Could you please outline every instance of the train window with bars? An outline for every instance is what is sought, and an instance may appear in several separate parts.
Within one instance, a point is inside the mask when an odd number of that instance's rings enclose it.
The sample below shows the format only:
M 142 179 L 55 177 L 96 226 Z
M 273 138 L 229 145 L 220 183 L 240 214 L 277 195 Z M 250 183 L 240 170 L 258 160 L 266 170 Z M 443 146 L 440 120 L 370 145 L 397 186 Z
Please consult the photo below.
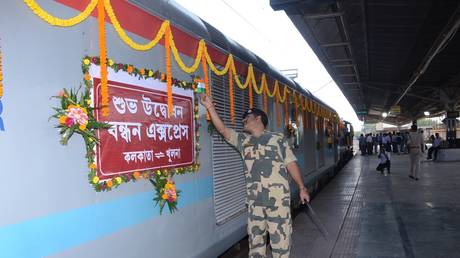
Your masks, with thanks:
M 212 139 L 212 156 L 214 196 L 214 206 L 217 225 L 221 225 L 245 212 L 246 210 L 245 202 L 246 198 L 246 185 L 243 168 L 243 162 L 241 156 L 233 147 L 228 144 L 218 132 L 214 132 Z M 233 82 L 234 106 L 235 117 L 234 124 L 231 123 L 230 114 L 230 104 L 228 75 L 218 76 L 212 73 L 211 76 L 211 89 L 213 98 L 216 105 L 216 110 L 225 125 L 239 132 L 243 131 L 242 119 L 242 115 L 249 107 L 249 97 L 247 89 L 242 90 Z M 254 95 L 253 102 L 253 107 L 259 107 L 259 100 L 258 95 Z

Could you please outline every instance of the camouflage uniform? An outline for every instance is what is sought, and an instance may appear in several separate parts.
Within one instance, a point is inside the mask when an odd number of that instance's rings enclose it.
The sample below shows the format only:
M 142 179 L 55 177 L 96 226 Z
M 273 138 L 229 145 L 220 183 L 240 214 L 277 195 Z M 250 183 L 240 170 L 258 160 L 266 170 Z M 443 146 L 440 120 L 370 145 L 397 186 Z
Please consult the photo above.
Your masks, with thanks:
M 287 170 L 286 167 L 289 163 L 296 160 L 291 148 L 282 134 L 269 132 L 265 131 L 261 136 L 257 137 L 248 134 L 238 133 L 231 129 L 231 135 L 228 142 L 236 148 L 242 155 L 244 162 L 245 172 L 247 187 L 248 225 L 249 245 L 250 248 L 249 257 L 266 257 L 266 240 L 267 230 L 270 236 L 273 257 L 289 257 L 291 244 L 292 223 L 290 209 L 290 194 Z

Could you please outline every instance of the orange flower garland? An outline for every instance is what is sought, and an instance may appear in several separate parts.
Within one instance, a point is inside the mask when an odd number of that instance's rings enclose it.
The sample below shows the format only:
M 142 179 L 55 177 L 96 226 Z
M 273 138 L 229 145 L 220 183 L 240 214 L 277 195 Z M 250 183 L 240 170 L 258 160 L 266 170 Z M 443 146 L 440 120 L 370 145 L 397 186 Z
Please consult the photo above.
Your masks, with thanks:
M 298 101 L 297 96 L 295 92 L 293 92 L 294 98 L 295 114 L 296 118 L 295 116 L 295 121 L 296 125 L 300 124 L 298 122 Z
M 252 80 L 249 80 L 249 104 L 250 108 L 253 108 L 253 87 Z M 249 72 L 248 74 L 248 78 L 250 76 Z
M 231 123 L 234 124 L 235 113 L 234 110 L 234 103 L 233 86 L 233 77 L 232 66 L 229 66 L 228 78 L 229 82 L 229 88 L 230 106 L 230 113 Z
M 99 40 L 100 60 L 101 89 L 102 103 L 102 112 L 101 112 L 103 116 L 108 116 L 109 112 L 109 97 L 108 88 L 107 61 L 106 57 L 107 53 L 106 47 L 105 28 L 105 19 L 104 2 L 103 0 L 99 0 L 97 5 L 98 13 Z
M 268 88 L 265 75 L 264 73 L 262 76 L 262 88 L 264 100 L 264 112 L 267 113 L 268 107 L 268 101 L 267 94 Z
M 209 96 L 210 96 L 209 80 L 208 75 L 207 64 L 205 55 L 203 54 L 201 58 L 202 67 L 203 71 L 205 87 L 206 95 Z M 207 114 L 206 118 L 209 122 L 211 119 L 208 111 Z
M 165 52 L 166 76 L 167 92 L 167 96 L 168 114 L 171 116 L 173 112 L 172 89 L 172 85 L 171 66 L 171 58 L 170 54 L 171 50 L 170 45 L 171 41 L 171 34 L 170 27 L 168 26 L 165 32 Z
M 280 97 L 276 96 L 276 103 L 277 119 L 277 126 L 280 127 L 281 127 L 281 109 L 280 105 L 279 98 Z
M 289 97 L 289 92 L 288 94 L 285 90 L 285 102 L 284 100 L 285 115 L 285 126 L 288 127 L 289 125 L 289 119 L 288 104 L 289 100 L 286 96 Z

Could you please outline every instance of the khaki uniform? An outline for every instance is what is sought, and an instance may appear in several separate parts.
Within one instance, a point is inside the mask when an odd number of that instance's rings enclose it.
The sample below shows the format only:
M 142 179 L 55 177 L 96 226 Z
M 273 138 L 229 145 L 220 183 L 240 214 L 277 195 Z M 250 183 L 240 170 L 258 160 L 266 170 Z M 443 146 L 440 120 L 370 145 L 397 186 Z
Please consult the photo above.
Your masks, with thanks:
M 291 244 L 292 223 L 290 209 L 290 192 L 288 178 L 287 164 L 296 160 L 291 148 L 282 134 L 269 132 L 265 131 L 261 136 L 257 137 L 248 134 L 238 133 L 232 129 L 230 139 L 227 141 L 236 148 L 241 154 L 244 161 L 245 172 L 247 187 L 248 223 L 249 246 L 250 248 L 249 257 L 266 257 L 266 239 L 267 231 L 270 236 L 273 257 L 289 257 Z

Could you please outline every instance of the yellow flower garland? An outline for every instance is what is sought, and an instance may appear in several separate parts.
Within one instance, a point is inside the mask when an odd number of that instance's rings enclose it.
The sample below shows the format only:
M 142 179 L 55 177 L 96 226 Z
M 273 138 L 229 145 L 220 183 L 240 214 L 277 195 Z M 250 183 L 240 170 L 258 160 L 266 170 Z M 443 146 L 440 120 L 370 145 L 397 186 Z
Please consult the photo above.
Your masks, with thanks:
M 266 89 L 264 90 L 266 90 L 266 94 L 271 98 L 273 98 L 277 93 L 279 89 L 278 89 L 279 87 L 278 82 L 276 79 L 274 83 L 273 93 L 270 93 L 268 86 L 268 83 L 265 84 Z
M 24 0 L 25 4 L 38 16 L 45 21 L 51 25 L 55 26 L 68 27 L 73 26 L 81 22 L 86 19 L 90 15 L 97 5 L 98 0 L 92 0 L 85 9 L 81 13 L 74 17 L 67 19 L 62 19 L 55 17 L 51 15 L 45 11 L 37 4 L 35 0 Z
M 119 36 L 127 45 L 136 50 L 145 51 L 149 50 L 155 46 L 163 37 L 167 28 L 169 28 L 170 24 L 168 20 L 165 20 L 162 24 L 157 34 L 153 40 L 146 44 L 139 44 L 135 42 L 129 37 L 121 26 L 115 14 L 111 5 L 110 0 L 104 0 L 106 12 L 110 19 L 115 29 Z
M 275 80 L 273 91 L 274 92 L 270 93 L 266 79 L 266 73 L 262 74 L 260 87 L 258 87 L 256 81 L 252 64 L 248 65 L 246 81 L 243 84 L 239 79 L 232 54 L 228 55 L 226 64 L 222 70 L 217 69 L 208 52 L 206 44 L 204 40 L 200 40 L 194 61 L 191 66 L 187 66 L 181 58 L 174 41 L 173 35 L 170 29 L 170 22 L 165 19 L 153 40 L 145 44 L 139 44 L 132 40 L 121 26 L 115 14 L 112 6 L 110 0 L 103 0 L 103 7 L 120 38 L 124 42 L 133 49 L 140 51 L 146 51 L 152 49 L 164 37 L 169 39 L 168 51 L 171 51 L 179 67 L 185 72 L 189 74 L 195 72 L 198 68 L 201 62 L 204 58 L 208 66 L 216 75 L 220 76 L 231 73 L 237 85 L 241 89 L 246 89 L 251 84 L 249 89 L 250 100 L 252 100 L 252 89 L 258 94 L 264 93 L 264 110 L 267 96 L 271 98 L 275 97 L 277 102 L 284 103 L 287 95 L 292 93 L 285 84 L 282 97 L 279 82 Z M 73 26 L 85 20 L 93 11 L 96 7 L 99 0 L 91 0 L 90 2 L 82 12 L 74 17 L 67 19 L 61 19 L 51 15 L 45 11 L 37 4 L 35 0 L 24 0 L 24 2 L 35 14 L 48 23 L 54 26 L 68 27 Z M 330 119 L 334 118 L 337 122 L 338 117 L 337 113 L 330 111 L 317 103 L 306 99 L 299 103 L 303 110 L 313 113 L 317 116 L 326 117 Z M 2 86 L 0 81 L 0 98 L 2 95 Z M 293 89 L 292 94 L 296 94 Z M 1 68 L 0 70 L 0 79 L 1 77 Z
M 229 54 L 225 67 L 221 70 L 219 71 L 214 64 L 209 54 L 208 53 L 207 48 L 205 45 L 204 51 L 205 57 L 210 69 L 217 75 L 220 76 L 225 75 L 228 71 L 231 65 L 232 67 L 233 65 L 233 55 Z
M 240 89 L 246 89 L 248 86 L 251 79 L 251 77 L 249 71 L 252 67 L 252 64 L 249 64 L 248 71 L 248 75 L 247 75 L 245 83 L 243 85 L 239 79 L 236 68 L 234 63 L 232 63 L 232 69 L 231 69 L 233 73 L 234 79 L 237 85 Z
M 189 67 L 186 66 L 183 61 L 180 57 L 179 51 L 175 45 L 173 37 L 171 30 L 168 30 L 171 35 L 170 36 L 170 46 L 174 57 L 179 67 L 185 72 L 189 74 L 195 72 L 198 68 L 200 64 L 201 58 L 206 47 L 203 39 L 199 41 L 199 45 L 197 51 L 196 57 L 193 64 Z
M 258 89 L 257 86 L 257 84 L 256 79 L 254 74 L 253 72 L 252 81 L 253 87 L 255 92 L 259 95 L 262 93 L 264 88 L 262 83 L 262 79 L 261 78 L 261 85 Z M 262 78 L 264 77 L 265 77 L 265 74 L 262 74 Z

